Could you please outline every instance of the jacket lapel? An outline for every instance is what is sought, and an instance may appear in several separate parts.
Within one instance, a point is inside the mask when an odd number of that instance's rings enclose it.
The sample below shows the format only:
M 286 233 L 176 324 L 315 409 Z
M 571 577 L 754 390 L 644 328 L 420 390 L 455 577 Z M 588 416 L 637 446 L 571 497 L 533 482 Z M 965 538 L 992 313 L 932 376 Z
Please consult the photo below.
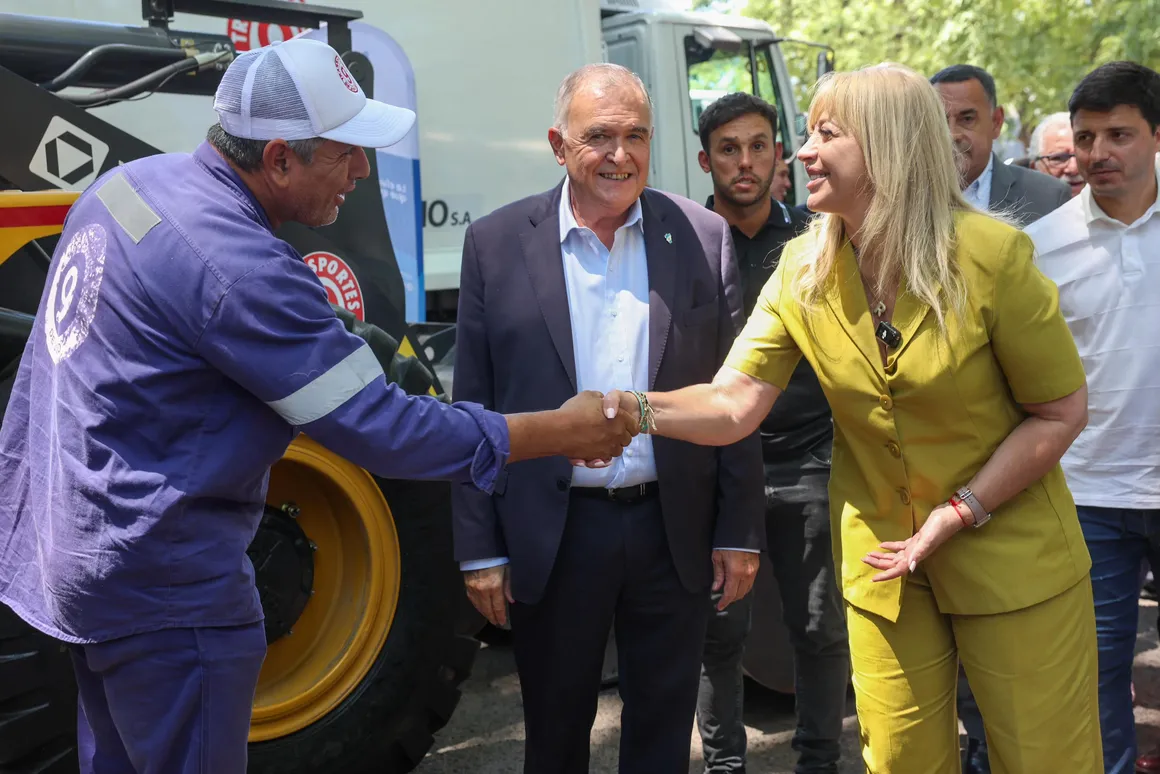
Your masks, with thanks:
M 574 390 L 578 387 L 569 307 L 559 232 L 560 226 L 559 209 L 562 187 L 562 182 L 548 198 L 545 208 L 532 217 L 532 227 L 520 233 L 523 256 L 537 300 L 554 345 Z
M 1009 193 L 1015 181 L 1014 176 L 1006 165 L 1002 164 L 997 157 L 993 157 L 992 166 L 992 177 L 989 201 L 989 210 L 994 211 L 1002 210 L 1010 200 Z
M 864 289 L 851 246 L 847 243 L 839 252 L 834 269 L 834 277 L 825 295 L 826 300 L 839 324 L 861 353 L 870 363 L 880 378 L 885 378 L 877 340 L 874 335 L 874 323 L 867 303 Z
M 930 305 L 901 288 L 896 299 L 893 317 L 893 323 L 903 336 L 898 349 L 888 352 L 890 362 L 894 362 L 914 339 L 920 326 L 926 315 L 932 311 Z
M 642 214 L 649 288 L 649 365 L 647 389 L 654 389 L 656 378 L 671 328 L 676 288 L 680 287 L 678 275 L 683 269 L 677 256 L 671 233 L 665 230 L 666 213 L 663 207 L 651 207 L 648 189 L 641 196 Z

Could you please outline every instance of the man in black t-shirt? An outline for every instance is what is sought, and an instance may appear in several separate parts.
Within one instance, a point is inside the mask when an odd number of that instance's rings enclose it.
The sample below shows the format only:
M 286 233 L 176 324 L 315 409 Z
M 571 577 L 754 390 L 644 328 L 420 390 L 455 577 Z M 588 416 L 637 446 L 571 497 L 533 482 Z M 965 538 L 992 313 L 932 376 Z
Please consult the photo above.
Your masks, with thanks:
M 796 774 L 836 774 L 849 675 L 849 654 L 843 606 L 834 576 L 827 491 L 833 435 L 832 416 L 816 375 L 803 358 L 761 429 L 765 474 L 768 555 L 779 586 L 784 618 L 794 648 L 798 722 L 792 745 L 799 752 Z M 761 290 L 775 268 L 785 244 L 804 230 L 808 221 L 802 212 L 770 197 L 770 189 L 781 148 L 776 139 L 777 108 L 750 94 L 736 93 L 721 98 L 704 110 L 698 127 L 703 148 L 698 157 L 702 169 L 713 176 L 714 193 L 705 205 L 725 218 L 731 227 L 741 279 L 746 317 L 752 313 Z M 742 716 L 742 659 L 754 597 L 753 593 L 722 611 L 713 610 L 705 645 L 697 719 L 703 743 L 706 773 L 745 772 L 746 739 Z

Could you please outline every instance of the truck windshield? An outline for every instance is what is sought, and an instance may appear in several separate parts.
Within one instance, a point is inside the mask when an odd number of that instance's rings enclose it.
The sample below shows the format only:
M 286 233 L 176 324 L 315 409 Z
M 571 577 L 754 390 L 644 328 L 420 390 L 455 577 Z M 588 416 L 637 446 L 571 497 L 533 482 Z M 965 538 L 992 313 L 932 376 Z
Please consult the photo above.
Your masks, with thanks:
M 755 44 L 743 39 L 740 51 L 729 52 L 704 46 L 690 34 L 685 39 L 688 84 L 692 113 L 693 131 L 697 130 L 701 113 L 707 106 L 720 97 L 732 92 L 741 91 L 752 93 L 777 106 L 781 115 L 785 115 L 773 74 L 774 68 L 769 45 Z M 778 127 L 780 136 L 784 127 Z

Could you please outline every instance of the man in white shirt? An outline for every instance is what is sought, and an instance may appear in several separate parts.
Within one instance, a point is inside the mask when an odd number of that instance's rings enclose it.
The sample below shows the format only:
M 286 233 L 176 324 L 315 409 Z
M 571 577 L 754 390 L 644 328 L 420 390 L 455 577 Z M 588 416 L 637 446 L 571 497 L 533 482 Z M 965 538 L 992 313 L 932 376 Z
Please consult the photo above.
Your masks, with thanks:
M 1088 185 L 1076 198 L 1025 230 L 1036 243 L 1041 269 L 1059 285 L 1060 307 L 1072 331 L 1085 366 L 1089 389 L 1089 424 L 1062 460 L 1093 562 L 1091 573 L 1096 607 L 1099 648 L 1101 725 L 1106 773 L 1129 774 L 1135 770 L 1136 743 L 1131 688 L 1141 564 L 1146 557 L 1155 568 L 1160 558 L 1160 202 L 1157 198 L 1160 176 L 1155 157 L 1160 148 L 1160 74 L 1132 62 L 1115 62 L 1097 68 L 1078 85 L 1069 102 L 1077 164 Z

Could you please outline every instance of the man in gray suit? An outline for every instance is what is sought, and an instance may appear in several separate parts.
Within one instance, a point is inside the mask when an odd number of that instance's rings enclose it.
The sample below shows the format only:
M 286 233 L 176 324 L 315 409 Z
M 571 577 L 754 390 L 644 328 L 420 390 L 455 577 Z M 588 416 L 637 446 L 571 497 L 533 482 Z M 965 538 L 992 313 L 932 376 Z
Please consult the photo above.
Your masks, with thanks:
M 1059 179 L 1037 171 L 1001 162 L 993 151 L 994 141 L 1000 137 L 1004 121 L 1004 110 L 998 103 L 994 80 L 986 70 L 972 65 L 956 64 L 939 71 L 930 80 L 940 94 L 956 151 L 964 195 L 969 202 L 980 209 L 1012 217 L 1020 228 L 1039 219 L 1071 199 L 1071 188 Z M 960 672 L 958 696 L 958 712 L 968 735 L 968 744 L 963 774 L 990 774 L 989 762 L 982 718 L 965 676 Z
M 1068 185 L 1049 175 L 1014 165 L 1003 164 L 993 152 L 993 143 L 1000 135 L 1004 121 L 1004 111 L 997 101 L 995 84 L 991 75 L 981 68 L 963 63 L 944 68 L 930 79 L 940 93 L 959 159 L 964 194 L 971 203 L 982 209 L 1011 215 L 1021 228 L 1043 216 L 1070 200 L 1071 193 Z

